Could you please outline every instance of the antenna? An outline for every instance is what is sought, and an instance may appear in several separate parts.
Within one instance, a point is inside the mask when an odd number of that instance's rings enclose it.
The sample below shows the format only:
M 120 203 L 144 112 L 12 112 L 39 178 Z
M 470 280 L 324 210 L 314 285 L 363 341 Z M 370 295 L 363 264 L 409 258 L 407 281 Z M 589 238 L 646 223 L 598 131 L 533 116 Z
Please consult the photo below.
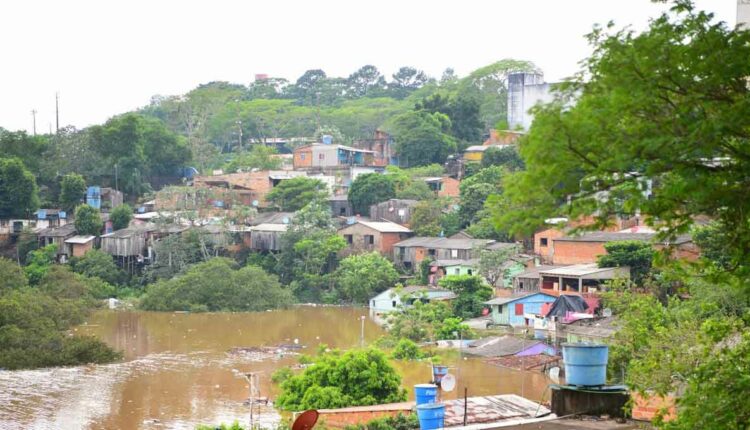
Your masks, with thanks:
M 59 133 L 59 94 L 60 93 L 56 92 L 55 97 L 55 105 L 56 125 L 56 134 Z

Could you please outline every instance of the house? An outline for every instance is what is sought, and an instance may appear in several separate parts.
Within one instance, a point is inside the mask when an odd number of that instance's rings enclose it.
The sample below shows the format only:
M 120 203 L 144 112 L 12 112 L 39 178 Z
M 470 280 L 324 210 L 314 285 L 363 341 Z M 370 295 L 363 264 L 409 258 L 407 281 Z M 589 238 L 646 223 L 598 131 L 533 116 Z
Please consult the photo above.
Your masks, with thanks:
M 93 248 L 95 236 L 91 235 L 84 236 L 78 235 L 69 238 L 64 241 L 67 248 L 66 254 L 71 257 L 82 257 L 85 253 Z
M 293 165 L 295 170 L 304 170 L 345 167 L 354 166 L 374 166 L 374 151 L 361 149 L 338 144 L 313 143 L 313 144 L 301 146 L 295 149 L 293 155 Z
M 352 206 L 348 199 L 348 195 L 335 195 L 330 197 L 329 197 L 328 201 L 331 209 L 331 214 L 334 216 L 346 217 L 350 217 L 354 215 L 354 211 Z
M 674 257 L 694 261 L 700 256 L 700 249 L 694 244 L 690 235 L 681 235 L 674 239 L 666 242 L 656 242 L 657 233 L 640 233 L 631 231 L 640 231 L 636 229 L 627 229 L 619 232 L 599 231 L 590 232 L 577 236 L 563 236 L 552 239 L 551 258 L 552 264 L 578 264 L 595 263 L 599 256 L 607 254 L 605 247 L 608 242 L 627 241 L 633 240 L 652 243 L 657 251 L 668 247 L 672 250 Z
M 253 217 L 247 224 L 251 226 L 256 226 L 262 224 L 289 224 L 293 219 L 296 213 L 292 212 L 260 212 Z
M 379 313 L 385 313 L 394 311 L 399 309 L 402 305 L 409 306 L 418 300 L 424 303 L 428 303 L 435 300 L 450 300 L 456 297 L 453 292 L 441 288 L 422 286 L 408 286 L 399 289 L 395 288 L 391 288 L 381 293 L 370 299 L 370 310 Z
M 390 222 L 371 221 L 357 220 L 354 224 L 348 225 L 338 230 L 338 235 L 343 237 L 346 241 L 350 251 L 377 251 L 383 254 L 391 255 L 394 244 L 401 242 L 412 235 L 412 231 L 404 226 Z
M 544 265 L 539 265 L 528 269 L 520 273 L 515 274 L 512 278 L 511 284 L 513 289 L 513 294 L 523 294 L 535 292 L 539 292 L 541 287 L 541 282 L 540 271 L 557 268 L 564 266 Z
M 478 259 L 472 259 L 468 260 L 435 260 L 430 263 L 431 268 L 430 269 L 429 281 L 430 285 L 437 285 L 439 280 L 446 276 L 453 275 L 472 275 L 478 272 L 477 271 Z
M 149 246 L 149 240 L 150 234 L 157 229 L 153 224 L 146 224 L 122 229 L 100 236 L 100 249 L 104 252 L 115 257 L 122 266 L 132 268 L 135 263 L 143 263 L 145 259 L 150 257 L 152 252 Z
M 459 188 L 460 182 L 459 180 L 450 176 L 445 175 L 440 177 L 429 177 L 421 178 L 430 188 L 439 197 L 451 197 L 455 198 L 459 197 L 460 192 Z
M 123 193 L 113 188 L 96 186 L 90 186 L 87 188 L 86 199 L 86 203 L 95 209 L 108 211 L 115 207 L 123 204 Z
M 263 170 L 259 171 L 244 172 L 204 176 L 196 176 L 193 181 L 194 187 L 213 190 L 214 192 L 207 203 L 216 207 L 231 208 L 231 203 L 240 203 L 246 206 L 264 208 L 269 207 L 265 197 L 273 188 L 283 181 L 297 177 L 307 176 L 306 172 L 299 172 L 283 170 Z M 317 178 L 327 184 L 332 180 L 329 178 Z M 157 201 L 159 196 L 157 193 Z
M 545 293 L 556 294 L 573 294 L 592 293 L 600 291 L 606 282 L 616 279 L 630 279 L 630 269 L 626 267 L 600 268 L 595 264 L 579 264 L 559 267 L 549 269 L 539 270 L 540 291 Z
M 415 206 L 419 203 L 417 200 L 403 199 L 389 199 L 389 200 L 370 206 L 370 218 L 374 221 L 388 221 L 407 226 L 409 226 Z
M 58 257 L 64 256 L 68 257 L 68 248 L 65 243 L 66 240 L 72 238 L 76 233 L 75 225 L 71 223 L 58 227 L 54 227 L 43 229 L 38 232 L 38 236 L 39 246 L 42 247 L 54 244 L 58 248 L 57 253 Z
M 32 218 L 6 219 L 0 219 L 0 239 L 7 240 L 10 236 L 20 234 L 25 229 L 38 230 L 63 226 L 68 223 L 67 213 L 59 209 L 39 209 L 34 213 Z
M 398 158 L 393 150 L 394 140 L 389 134 L 381 130 L 376 130 L 372 139 L 366 139 L 360 140 L 354 143 L 353 146 L 359 149 L 369 150 L 373 152 L 373 165 L 376 166 L 383 167 L 389 165 L 398 165 Z
M 254 226 L 250 228 L 250 249 L 255 251 L 268 252 L 270 251 L 277 252 L 281 250 L 281 237 L 288 228 L 288 224 L 274 224 L 267 223 Z
M 394 244 L 394 260 L 396 264 L 406 268 L 416 268 L 424 259 L 428 258 L 431 260 L 468 260 L 478 257 L 476 250 L 485 247 L 495 241 L 493 240 L 481 239 L 454 239 L 438 237 L 416 237 Z
M 543 292 L 531 293 L 511 297 L 495 298 L 484 303 L 490 306 L 492 322 L 498 325 L 521 326 L 527 325 L 527 319 L 526 314 L 537 314 L 541 313 L 542 307 L 545 303 L 551 303 L 556 300 L 556 296 Z

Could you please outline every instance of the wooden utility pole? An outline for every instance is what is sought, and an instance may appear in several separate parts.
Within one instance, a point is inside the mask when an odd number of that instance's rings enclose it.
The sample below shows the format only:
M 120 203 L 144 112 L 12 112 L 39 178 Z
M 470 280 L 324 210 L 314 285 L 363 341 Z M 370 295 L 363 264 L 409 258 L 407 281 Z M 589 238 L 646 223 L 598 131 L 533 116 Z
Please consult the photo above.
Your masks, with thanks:
M 37 135 L 36 128 L 36 115 L 37 111 L 34 109 L 32 109 L 31 112 L 33 120 L 33 135 L 35 136 Z
M 55 105 L 56 124 L 56 128 L 55 130 L 57 135 L 59 132 L 59 93 L 56 92 L 55 97 L 56 107 Z

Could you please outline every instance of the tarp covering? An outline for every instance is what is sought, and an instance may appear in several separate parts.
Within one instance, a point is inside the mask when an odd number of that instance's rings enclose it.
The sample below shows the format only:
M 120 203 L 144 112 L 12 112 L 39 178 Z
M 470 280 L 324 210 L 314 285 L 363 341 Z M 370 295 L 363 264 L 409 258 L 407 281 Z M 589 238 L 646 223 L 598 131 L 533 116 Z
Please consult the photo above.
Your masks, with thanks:
M 566 312 L 585 312 L 589 306 L 582 297 L 574 295 L 560 295 L 553 303 L 549 311 L 545 316 L 548 317 L 554 316 L 561 317 L 565 317 Z

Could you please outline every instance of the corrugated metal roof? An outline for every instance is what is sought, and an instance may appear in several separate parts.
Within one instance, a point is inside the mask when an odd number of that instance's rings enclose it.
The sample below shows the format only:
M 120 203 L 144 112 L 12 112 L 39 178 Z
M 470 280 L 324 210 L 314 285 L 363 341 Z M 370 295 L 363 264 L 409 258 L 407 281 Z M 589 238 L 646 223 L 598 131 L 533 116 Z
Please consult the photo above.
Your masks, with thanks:
M 471 343 L 468 348 L 463 350 L 466 354 L 488 357 L 497 357 L 515 354 L 523 350 L 540 343 L 539 341 L 532 341 L 508 335 L 503 336 L 497 336 L 478 340 Z
M 95 239 L 95 236 L 91 235 L 85 236 L 79 236 L 77 235 L 65 240 L 64 242 L 66 243 L 77 244 L 85 244 Z
M 76 234 L 75 224 L 71 223 L 63 226 L 43 229 L 39 231 L 38 236 L 47 237 L 63 237 Z
M 364 221 L 360 220 L 356 222 L 358 223 L 382 233 L 410 233 L 411 230 L 399 224 L 391 222 L 386 222 Z
M 566 241 L 589 242 L 599 242 L 622 241 L 626 240 L 649 241 L 656 236 L 654 233 L 631 233 L 613 232 L 597 231 L 595 232 L 591 232 L 585 233 L 579 236 L 568 236 L 552 239 L 555 241 Z
M 272 224 L 264 223 L 266 224 L 261 224 L 254 226 L 249 229 L 252 231 L 258 231 L 279 232 L 283 232 L 287 231 L 288 225 L 284 224 Z
M 435 260 L 430 263 L 431 266 L 444 267 L 448 267 L 460 265 L 467 266 L 471 266 L 473 267 L 478 265 L 480 259 L 469 259 L 465 260 L 459 259 L 445 259 L 443 260 Z
M 595 274 L 604 274 L 615 271 L 619 268 L 599 268 L 596 263 L 591 263 L 589 264 L 579 264 L 559 267 L 554 269 L 542 270 L 539 273 L 543 276 L 569 276 L 578 277 L 587 276 Z M 625 269 L 624 267 L 619 269 Z
M 472 249 L 476 246 L 486 246 L 486 245 L 494 242 L 494 240 L 480 239 L 453 239 L 437 237 L 415 237 L 397 243 L 393 246 L 402 247 L 420 247 L 433 248 L 456 249 Z
M 536 295 L 542 295 L 554 298 L 556 297 L 553 295 L 541 292 L 532 292 L 528 293 L 509 297 L 500 297 L 492 299 L 488 301 L 484 302 L 484 304 L 495 305 L 501 305 L 514 302 L 522 299 Z

